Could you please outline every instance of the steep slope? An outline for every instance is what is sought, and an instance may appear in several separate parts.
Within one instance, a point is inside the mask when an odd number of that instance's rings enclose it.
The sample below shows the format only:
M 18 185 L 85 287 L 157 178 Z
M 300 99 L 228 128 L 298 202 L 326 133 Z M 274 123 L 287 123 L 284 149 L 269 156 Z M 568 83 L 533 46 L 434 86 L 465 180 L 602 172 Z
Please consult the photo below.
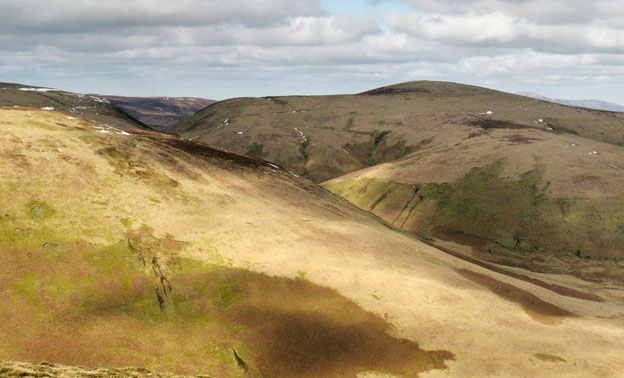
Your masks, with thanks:
M 567 271 L 576 264 L 584 271 L 609 275 L 614 274 L 624 281 L 622 272 L 610 272 L 611 261 L 624 259 L 624 148 L 567 134 L 554 134 L 537 129 L 513 128 L 503 125 L 499 128 L 475 130 L 474 135 L 445 146 L 426 146 L 402 159 L 352 173 L 324 183 L 325 187 L 401 229 L 428 238 L 459 241 L 472 247 L 473 252 L 486 259 L 548 271 Z M 601 260 L 591 264 L 588 259 Z
M 369 215 L 306 180 L 298 178 L 266 162 L 229 153 L 160 134 L 137 131 L 128 133 L 52 111 L 0 108 L 0 313 L 0 360 L 55 363 L 96 368 L 130 367 L 216 377 L 255 376 L 291 377 L 466 376 L 615 376 L 623 370 L 624 299 L 621 287 L 520 271 L 506 273 L 467 263 L 388 228 Z M 2 364 L 8 375 L 17 370 L 80 371 L 73 368 Z
M 95 120 L 123 130 L 130 129 L 150 129 L 146 125 L 134 118 L 106 100 L 98 96 L 67 92 L 49 88 L 36 87 L 11 83 L 0 83 L 0 106 L 15 107 L 28 107 L 60 111 L 74 117 L 80 117 Z
M 624 113 L 613 113 L 568 107 L 478 87 L 451 83 L 422 81 L 407 83 L 382 88 L 358 95 L 298 97 L 244 98 L 223 101 L 208 107 L 174 127 L 171 131 L 185 138 L 203 142 L 237 152 L 264 158 L 318 183 L 360 169 L 400 158 L 425 146 L 449 146 L 459 142 L 480 129 L 480 123 L 487 122 L 514 124 L 557 133 L 575 134 L 611 144 L 624 144 Z
M 191 116 L 198 111 L 216 102 L 217 101 L 200 98 L 178 97 L 129 97 L 105 95 L 103 96 L 97 95 L 122 109 L 129 114 L 155 130 L 161 131 L 165 131 L 175 124 Z

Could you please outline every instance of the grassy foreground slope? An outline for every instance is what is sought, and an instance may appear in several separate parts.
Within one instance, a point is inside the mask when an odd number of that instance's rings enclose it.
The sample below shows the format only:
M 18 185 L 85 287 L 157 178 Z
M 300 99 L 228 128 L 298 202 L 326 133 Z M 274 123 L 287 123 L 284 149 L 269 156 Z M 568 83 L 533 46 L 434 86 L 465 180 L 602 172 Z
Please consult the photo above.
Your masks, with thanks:
M 548 377 L 583 373 L 588 376 L 615 376 L 624 369 L 622 356 L 624 303 L 621 290 L 572 278 L 532 274 L 530 280 L 501 274 L 458 260 L 416 240 L 386 228 L 369 215 L 306 180 L 300 179 L 263 161 L 232 154 L 159 134 L 138 131 L 127 133 L 90 121 L 73 119 L 64 114 L 51 111 L 0 108 L 0 294 L 0 360 L 52 363 L 100 368 L 129 367 L 215 377 L 257 376 L 288 377 L 539 376 Z M 21 365 L 3 364 L 0 369 L 22 369 Z
M 357 95 L 323 96 L 302 96 L 230 99 L 210 106 L 169 130 L 186 138 L 266 159 L 317 182 L 328 180 L 356 170 L 401 158 L 426 146 L 450 147 L 482 129 L 494 127 L 499 124 L 515 125 L 564 134 L 574 134 L 616 145 L 624 143 L 624 113 L 605 112 L 565 106 L 502 92 L 466 85 L 452 83 L 420 81 L 386 87 Z
M 63 91 L 50 88 L 44 88 L 12 83 L 0 83 L 0 106 L 40 108 L 46 110 L 53 110 L 63 112 L 70 116 L 91 119 L 123 130 L 130 129 L 150 129 L 146 125 L 106 100 L 102 96 L 88 95 Z

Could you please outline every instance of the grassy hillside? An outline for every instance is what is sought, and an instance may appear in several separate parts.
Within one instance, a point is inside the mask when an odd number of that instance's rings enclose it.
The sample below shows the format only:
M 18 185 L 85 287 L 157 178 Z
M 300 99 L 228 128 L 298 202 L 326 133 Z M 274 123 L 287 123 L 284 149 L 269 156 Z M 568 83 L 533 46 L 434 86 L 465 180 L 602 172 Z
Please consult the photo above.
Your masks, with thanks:
M 264 158 L 318 183 L 357 170 L 401 158 L 424 147 L 450 147 L 485 128 L 530 128 L 554 134 L 573 134 L 616 145 L 624 143 L 624 113 L 611 113 L 564 106 L 478 87 L 451 83 L 422 81 L 402 84 L 382 88 L 359 95 L 256 98 L 242 98 L 223 101 L 208 107 L 169 130 L 186 138 L 218 146 L 236 152 Z
M 155 130 L 165 130 L 171 127 L 175 124 L 191 116 L 195 113 L 203 108 L 216 102 L 217 101 L 200 98 L 178 97 L 129 97 L 104 95 L 99 97 L 107 100 L 122 109 L 133 117 Z
M 551 138 L 516 147 L 493 142 L 494 132 L 478 142 L 478 138 L 466 143 L 462 149 L 435 150 L 426 148 L 401 160 L 356 172 L 324 183 L 325 187 L 379 216 L 395 227 L 434 241 L 438 239 L 454 241 L 471 246 L 473 254 L 488 260 L 545 271 L 587 273 L 624 278 L 610 262 L 624 258 L 624 168 L 620 162 L 624 161 L 624 152 L 621 148 L 568 136 Z
M 0 106 L 13 107 L 30 107 L 63 112 L 73 117 L 91 119 L 123 130 L 130 129 L 143 129 L 150 128 L 118 107 L 110 103 L 102 97 L 69 92 L 48 88 L 36 87 L 11 83 L 0 83 Z
M 620 260 L 624 257 L 624 151 L 622 147 L 574 135 L 503 123 L 485 122 L 462 139 L 445 136 L 437 137 L 446 140 L 442 145 L 433 143 L 401 159 L 345 175 L 322 184 L 327 188 L 399 228 L 424 237 L 457 241 L 471 246 L 481 257 L 514 265 L 528 266 L 536 269 L 560 271 L 548 257 L 554 255 L 565 259 L 571 264 L 577 264 L 579 259 Z
M 316 181 L 330 180 L 325 187 L 399 228 L 423 237 L 448 240 L 470 245 L 481 257 L 503 263 L 560 272 L 579 258 L 620 259 L 624 257 L 624 165 L 624 114 L 569 107 L 478 87 L 443 82 L 412 82 L 376 89 L 359 95 L 232 99 L 209 107 L 175 127 L 185 138 L 204 141 L 231 150 L 265 158 Z M 554 254 L 570 260 L 555 269 L 552 261 L 543 259 Z
M 97 368 L 132 367 L 179 374 L 219 377 L 253 376 L 264 377 L 412 377 L 424 372 L 431 376 L 544 376 L 584 373 L 590 376 L 613 376 L 624 369 L 622 354 L 624 300 L 621 289 L 571 278 L 522 273 L 504 274 L 459 260 L 380 224 L 376 219 L 317 186 L 267 163 L 159 134 L 140 131 L 126 132 L 50 110 L 0 108 L 0 307 L 0 360 L 51 363 Z M 29 365 L 1 364 L 0 371 L 12 373 Z M 487 334 L 487 342 L 475 344 L 473 340 Z M 31 369 L 64 370 L 43 365 Z

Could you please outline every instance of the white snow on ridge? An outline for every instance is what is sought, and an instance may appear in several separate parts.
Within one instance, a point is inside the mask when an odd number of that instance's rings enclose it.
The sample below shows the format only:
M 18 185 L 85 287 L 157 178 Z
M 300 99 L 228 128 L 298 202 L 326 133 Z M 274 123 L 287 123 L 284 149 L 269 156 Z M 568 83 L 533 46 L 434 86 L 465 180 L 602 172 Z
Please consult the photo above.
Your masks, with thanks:
M 90 98 L 91 98 L 97 102 L 110 104 L 110 102 L 105 99 L 99 98 L 95 96 L 90 96 Z
M 478 114 L 483 115 L 490 115 L 494 114 L 494 112 L 490 110 L 488 110 L 488 111 L 480 113 Z
M 24 88 L 19 88 L 20 91 L 31 91 L 42 92 L 55 91 L 55 89 L 49 88 L 34 88 L 22 87 Z
M 48 106 L 40 108 L 43 110 L 47 110 L 50 111 L 55 109 L 55 108 L 51 106 Z

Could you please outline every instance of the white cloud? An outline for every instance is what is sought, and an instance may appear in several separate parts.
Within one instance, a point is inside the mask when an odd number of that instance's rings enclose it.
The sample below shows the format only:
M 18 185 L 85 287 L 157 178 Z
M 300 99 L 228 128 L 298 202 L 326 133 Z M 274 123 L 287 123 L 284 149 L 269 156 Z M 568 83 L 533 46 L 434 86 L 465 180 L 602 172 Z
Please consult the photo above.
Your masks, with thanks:
M 499 11 L 488 13 L 478 14 L 471 12 L 464 14 L 391 14 L 386 17 L 388 23 L 395 32 L 406 33 L 420 39 L 444 42 L 453 45 L 493 46 L 507 49 L 512 48 L 530 48 L 537 51 L 559 53 L 577 53 L 589 51 L 598 52 L 624 52 L 624 25 L 618 29 L 596 24 L 579 25 L 575 24 L 546 25 L 537 23 L 525 18 L 521 18 L 509 15 Z
M 380 15 L 359 13 L 331 14 L 322 9 L 319 0 L 232 0 L 227 2 L 212 0 L 80 0 L 0 0 L 0 72 L 5 80 L 91 92 L 186 95 L 225 98 L 229 96 L 355 92 L 401 81 L 424 79 L 450 80 L 511 90 L 547 88 L 543 93 L 552 97 L 566 97 L 552 91 L 575 88 L 584 95 L 600 87 L 599 98 L 624 103 L 622 91 L 624 56 L 624 0 L 581 0 L 405 0 L 413 11 Z
M 87 0 L 55 0 L 51 1 L 33 0 L 0 0 L 0 16 L 6 29 L 12 27 L 18 29 L 26 28 L 50 31 L 93 30 L 104 27 L 167 26 L 194 26 L 228 22 L 249 25 L 269 25 L 280 22 L 289 17 L 319 15 L 323 13 L 318 0 L 231 0 L 227 1 L 209 0 Z

